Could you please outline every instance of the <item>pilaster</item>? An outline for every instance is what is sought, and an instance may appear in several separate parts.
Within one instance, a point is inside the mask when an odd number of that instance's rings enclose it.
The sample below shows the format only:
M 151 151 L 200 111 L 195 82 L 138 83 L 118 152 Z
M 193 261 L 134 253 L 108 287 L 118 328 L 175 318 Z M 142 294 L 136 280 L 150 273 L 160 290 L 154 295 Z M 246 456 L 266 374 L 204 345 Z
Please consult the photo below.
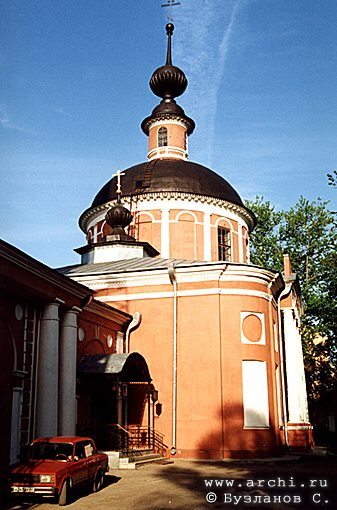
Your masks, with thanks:
M 161 257 L 164 258 L 170 258 L 170 229 L 169 216 L 170 212 L 168 207 L 162 207 L 161 212 Z
M 307 402 L 304 371 L 301 338 L 293 316 L 293 311 L 291 308 L 283 309 L 284 323 L 284 331 L 285 351 L 286 369 L 288 392 L 287 391 L 288 407 L 288 419 L 290 423 L 299 423 L 308 422 Z

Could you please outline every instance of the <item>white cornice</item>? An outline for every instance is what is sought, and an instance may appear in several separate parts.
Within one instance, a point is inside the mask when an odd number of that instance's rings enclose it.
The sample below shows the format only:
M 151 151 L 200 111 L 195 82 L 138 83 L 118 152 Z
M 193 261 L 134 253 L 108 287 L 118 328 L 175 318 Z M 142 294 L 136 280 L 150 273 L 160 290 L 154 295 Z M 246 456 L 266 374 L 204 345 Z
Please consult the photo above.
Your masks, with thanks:
M 177 125 L 184 127 L 186 129 L 188 128 L 186 121 L 183 117 L 178 117 L 174 115 L 165 114 L 165 116 L 161 116 L 161 117 L 156 116 L 155 120 L 149 122 L 149 130 L 154 127 L 163 125 L 163 123 L 170 125 L 170 124 Z
M 182 125 L 186 130 L 189 130 L 191 126 L 191 122 L 193 123 L 193 127 L 192 132 L 194 128 L 194 122 L 187 117 L 178 114 L 172 113 L 159 113 L 154 116 L 151 116 L 143 120 L 146 135 L 154 125 L 158 125 L 169 124 L 169 123 Z
M 271 301 L 274 297 L 266 293 L 254 290 L 237 289 L 206 288 L 208 289 L 185 290 L 177 291 L 177 297 L 180 298 L 187 297 L 220 295 L 227 296 L 245 296 L 254 297 Z M 106 296 L 99 296 L 97 299 L 105 303 L 110 303 L 122 301 L 131 301 L 151 299 L 174 298 L 174 291 L 160 291 L 158 292 L 146 292 L 135 294 L 114 294 Z
M 247 209 L 244 207 L 222 199 L 204 195 L 200 195 L 191 193 L 167 191 L 160 192 L 151 192 L 139 194 L 131 196 L 125 195 L 123 198 L 123 204 L 127 206 L 130 204 L 130 200 L 134 201 L 137 196 L 137 203 L 145 203 L 151 201 L 160 202 L 168 200 L 173 201 L 183 200 L 185 202 L 191 202 L 212 205 L 231 212 L 235 214 L 245 222 L 251 231 L 255 223 L 254 222 L 253 218 Z M 96 207 L 91 208 L 84 212 L 80 218 L 80 227 L 86 234 L 87 232 L 91 221 L 104 214 L 116 203 L 116 199 Z M 161 207 L 158 203 L 158 209 Z
M 234 292 L 248 295 L 251 291 L 255 294 L 260 291 L 246 289 L 247 284 L 255 286 L 260 285 L 266 288 L 266 292 L 261 292 L 271 297 L 267 290 L 271 281 L 275 278 L 275 273 L 266 269 L 242 264 L 229 264 L 217 263 L 197 266 L 176 267 L 176 276 L 178 284 L 190 284 L 212 282 L 212 285 L 217 284 L 219 289 L 228 282 L 235 282 L 237 286 L 235 289 L 222 289 L 221 293 Z M 167 269 L 156 269 L 152 270 L 142 270 L 130 272 L 104 274 L 82 275 L 72 274 L 72 278 L 81 283 L 96 291 L 105 289 L 142 288 L 169 285 L 170 283 Z

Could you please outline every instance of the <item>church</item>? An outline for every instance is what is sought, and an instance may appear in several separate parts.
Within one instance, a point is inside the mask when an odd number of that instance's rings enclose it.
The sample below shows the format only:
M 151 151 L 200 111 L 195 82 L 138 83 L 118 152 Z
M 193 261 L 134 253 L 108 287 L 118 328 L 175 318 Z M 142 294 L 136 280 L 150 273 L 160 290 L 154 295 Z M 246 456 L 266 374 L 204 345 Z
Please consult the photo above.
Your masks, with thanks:
M 183 71 L 172 64 L 171 42 L 174 26 L 167 23 L 167 62 L 153 72 L 149 87 L 161 101 L 142 122 L 141 129 L 148 138 L 147 161 L 117 172 L 98 192 L 78 221 L 87 241 L 76 250 L 80 257 L 80 263 L 53 270 L 5 243 L 1 243 L 2 292 L 0 324 L 7 351 L 6 368 L 0 378 L 3 413 L 2 434 L 9 439 L 8 448 L 2 455 L 1 466 L 15 461 L 31 439 L 44 435 L 91 435 L 102 450 L 119 452 L 148 448 L 168 457 L 216 459 L 279 455 L 289 447 L 295 450 L 308 450 L 312 445 L 312 427 L 309 421 L 300 331 L 301 297 L 299 281 L 286 254 L 282 273 L 250 264 L 249 237 L 258 219 L 245 205 L 237 191 L 222 177 L 212 170 L 189 160 L 189 141 L 196 124 L 175 101 L 187 88 L 187 79 Z
M 153 72 L 149 87 L 161 100 L 140 126 L 148 139 L 147 161 L 117 173 L 96 195 L 91 205 L 80 217 L 79 223 L 88 243 L 76 250 L 81 256 L 81 264 L 60 269 L 65 275 L 95 291 L 95 299 L 134 316 L 133 332 L 123 345 L 123 353 L 141 353 L 149 366 L 159 413 L 154 415 L 151 425 L 163 438 L 168 454 L 181 457 L 216 458 L 268 455 L 282 451 L 284 445 L 306 449 L 312 442 L 308 412 L 300 333 L 301 296 L 298 282 L 286 255 L 283 275 L 269 269 L 251 265 L 249 259 L 249 235 L 257 220 L 230 184 L 215 172 L 188 159 L 189 138 L 195 128 L 195 123 L 176 102 L 175 98 L 183 94 L 188 84 L 183 71 L 172 64 L 171 40 L 174 26 L 167 23 L 167 62 Z M 135 421 L 136 392 L 132 384 L 124 388 L 124 407 L 129 408 L 120 416 L 122 428 L 146 424 L 146 412 Z M 82 360 L 94 381 L 96 361 L 87 350 Z M 106 346 L 101 346 L 102 357 L 109 355 Z M 112 399 L 106 394 L 106 404 Z

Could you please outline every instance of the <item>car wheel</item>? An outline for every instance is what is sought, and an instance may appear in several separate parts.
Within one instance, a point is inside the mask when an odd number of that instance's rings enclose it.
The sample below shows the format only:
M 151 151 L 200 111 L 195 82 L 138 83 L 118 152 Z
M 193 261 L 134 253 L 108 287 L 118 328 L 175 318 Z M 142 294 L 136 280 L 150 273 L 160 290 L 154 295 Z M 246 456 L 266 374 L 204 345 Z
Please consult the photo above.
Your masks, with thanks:
M 60 491 L 59 498 L 59 506 L 63 506 L 67 505 L 70 501 L 70 487 L 68 481 L 64 481 Z
M 92 490 L 93 492 L 97 492 L 102 489 L 102 488 L 104 484 L 104 473 L 101 471 L 99 471 L 96 475 L 95 479 L 94 480 Z

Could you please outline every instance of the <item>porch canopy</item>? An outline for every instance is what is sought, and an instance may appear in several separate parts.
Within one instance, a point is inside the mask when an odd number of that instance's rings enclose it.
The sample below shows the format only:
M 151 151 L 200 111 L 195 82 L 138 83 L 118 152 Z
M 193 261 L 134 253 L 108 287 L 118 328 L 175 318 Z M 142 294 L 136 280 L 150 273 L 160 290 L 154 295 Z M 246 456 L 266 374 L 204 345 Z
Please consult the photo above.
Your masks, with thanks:
M 84 356 L 78 361 L 77 372 L 80 375 L 108 375 L 121 382 L 143 382 L 150 383 L 152 379 L 150 375 L 148 366 L 144 357 L 140 354 L 136 352 L 131 353 L 109 354 L 92 354 Z

